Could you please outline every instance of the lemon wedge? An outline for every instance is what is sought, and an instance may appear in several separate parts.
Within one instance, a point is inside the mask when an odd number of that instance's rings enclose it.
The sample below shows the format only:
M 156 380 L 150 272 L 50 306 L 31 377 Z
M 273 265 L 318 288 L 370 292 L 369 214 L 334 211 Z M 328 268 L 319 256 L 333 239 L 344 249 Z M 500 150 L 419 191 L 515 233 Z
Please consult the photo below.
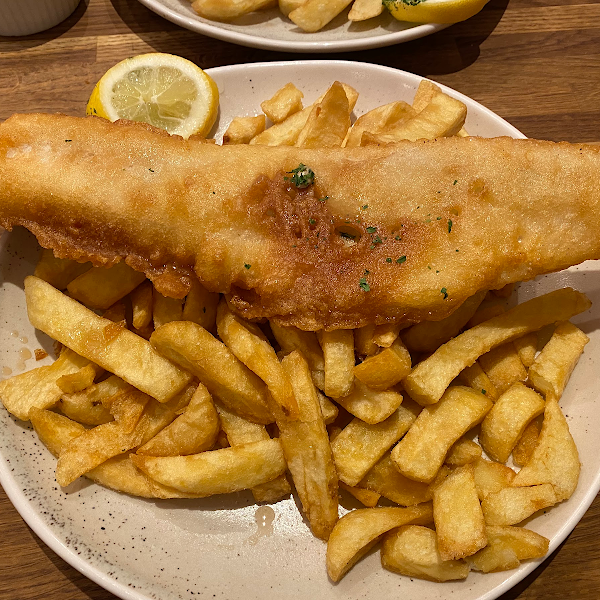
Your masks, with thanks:
M 203 70 L 193 63 L 179 56 L 161 53 L 149 53 L 126 59 L 108 70 L 95 86 L 87 105 L 86 114 L 102 117 L 112 121 L 123 119 L 144 122 L 186 138 L 193 134 L 207 135 L 215 122 L 218 110 L 219 94 L 216 84 Z
M 488 0 L 383 0 L 384 4 L 397 20 L 420 23 L 432 23 L 449 24 L 463 21 L 473 16 L 482 10 Z

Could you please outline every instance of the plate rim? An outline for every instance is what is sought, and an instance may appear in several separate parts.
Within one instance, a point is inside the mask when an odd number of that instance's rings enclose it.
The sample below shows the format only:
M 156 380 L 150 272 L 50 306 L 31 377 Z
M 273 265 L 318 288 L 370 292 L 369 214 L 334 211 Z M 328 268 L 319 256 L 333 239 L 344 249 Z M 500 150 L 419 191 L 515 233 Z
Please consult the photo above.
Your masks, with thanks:
M 124 600 L 152 600 L 149 596 L 139 590 L 133 590 L 125 584 L 103 572 L 97 567 L 89 563 L 61 541 L 49 525 L 43 521 L 11 474 L 7 459 L 0 453 L 0 482 L 13 506 L 31 529 L 46 545 L 62 559 L 85 576 L 116 596 Z M 479 596 L 477 600 L 494 600 L 511 589 L 550 557 L 574 529 L 591 505 L 600 489 L 600 469 L 596 474 L 578 506 L 562 524 L 550 543 L 548 552 L 543 558 L 529 561 L 523 564 L 501 583 Z M 395 77 L 399 77 L 416 85 L 427 78 L 394 68 L 356 61 L 334 60 L 317 60 L 281 61 L 228 65 L 205 70 L 210 75 L 217 75 L 241 68 L 245 69 L 286 68 L 292 65 L 304 68 L 315 68 L 340 66 L 380 71 Z M 445 85 L 435 82 L 440 87 L 454 97 L 475 105 L 489 118 L 500 123 L 517 138 L 526 139 L 525 135 L 497 114 L 473 99 Z M 4 252 L 9 232 L 3 231 L 0 237 L 0 252 Z
M 352 40 L 332 41 L 301 41 L 273 40 L 259 35 L 229 30 L 219 26 L 218 21 L 211 23 L 205 23 L 183 15 L 166 6 L 161 0 L 137 0 L 143 5 L 153 12 L 175 24 L 186 29 L 223 41 L 253 48 L 301 53 L 321 52 L 326 53 L 341 51 L 355 51 L 379 48 L 410 41 L 430 35 L 453 25 L 432 23 L 418 24 L 408 29 L 378 36 L 364 37 Z

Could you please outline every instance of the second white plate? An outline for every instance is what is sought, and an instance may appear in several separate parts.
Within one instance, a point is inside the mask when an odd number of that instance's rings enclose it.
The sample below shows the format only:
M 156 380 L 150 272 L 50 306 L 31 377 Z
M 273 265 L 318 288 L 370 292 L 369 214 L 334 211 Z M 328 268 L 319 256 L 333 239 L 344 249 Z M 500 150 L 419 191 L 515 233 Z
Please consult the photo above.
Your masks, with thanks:
M 348 8 L 320 31 L 313 33 L 304 32 L 288 19 L 276 8 L 254 12 L 229 23 L 209 20 L 201 17 L 192 9 L 189 0 L 139 0 L 142 4 L 159 15 L 180 26 L 214 38 L 246 46 L 270 50 L 304 53 L 316 52 L 323 53 L 342 51 L 352 51 L 383 47 L 416 39 L 432 34 L 449 26 L 445 24 L 418 24 L 399 22 L 386 10 L 381 16 L 362 22 L 353 23 L 347 20 Z

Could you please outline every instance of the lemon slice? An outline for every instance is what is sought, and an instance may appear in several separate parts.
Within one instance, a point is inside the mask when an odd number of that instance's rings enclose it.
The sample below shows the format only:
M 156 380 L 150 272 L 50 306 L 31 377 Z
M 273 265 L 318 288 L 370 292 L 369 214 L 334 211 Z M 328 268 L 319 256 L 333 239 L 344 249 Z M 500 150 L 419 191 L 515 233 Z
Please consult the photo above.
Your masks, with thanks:
M 150 53 L 136 56 L 122 61 L 107 71 L 95 86 L 87 105 L 86 114 L 99 116 L 110 120 L 125 119 L 147 123 L 186 138 L 193 134 L 207 135 L 214 124 L 218 111 L 219 93 L 215 82 L 195 64 L 181 57 L 160 53 Z
M 422 23 L 436 23 L 445 24 L 463 21 L 473 16 L 482 10 L 488 0 L 383 0 L 383 2 L 397 20 L 404 21 Z

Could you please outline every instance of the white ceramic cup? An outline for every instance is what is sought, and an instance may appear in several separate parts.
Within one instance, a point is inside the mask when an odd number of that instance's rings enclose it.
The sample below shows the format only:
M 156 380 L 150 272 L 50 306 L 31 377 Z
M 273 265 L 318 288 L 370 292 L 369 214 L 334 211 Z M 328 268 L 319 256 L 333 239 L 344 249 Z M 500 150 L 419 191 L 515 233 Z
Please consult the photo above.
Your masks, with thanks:
M 20 36 L 32 34 L 49 29 L 61 22 L 73 13 L 80 0 L 0 0 L 0 36 Z

